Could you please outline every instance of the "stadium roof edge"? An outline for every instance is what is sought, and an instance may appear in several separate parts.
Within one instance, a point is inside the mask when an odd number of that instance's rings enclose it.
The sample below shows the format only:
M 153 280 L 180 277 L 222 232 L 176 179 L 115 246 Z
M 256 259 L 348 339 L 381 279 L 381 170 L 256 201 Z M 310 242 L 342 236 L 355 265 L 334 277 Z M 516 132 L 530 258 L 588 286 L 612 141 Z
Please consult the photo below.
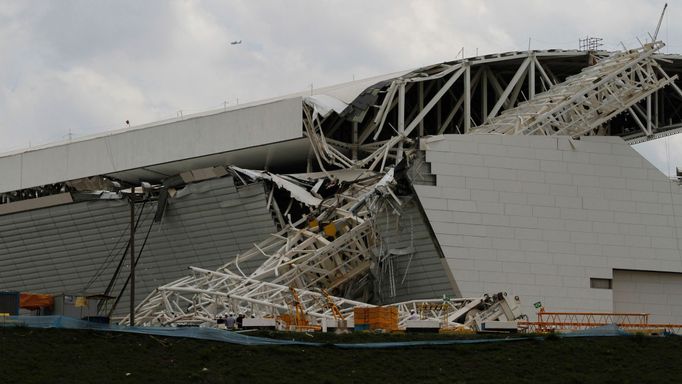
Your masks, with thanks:
M 96 134 L 69 141 L 63 141 L 0 154 L 0 171 L 4 176 L 0 181 L 0 193 L 97 175 L 118 175 L 163 164 L 180 163 L 184 160 L 204 158 L 250 148 L 272 145 L 279 142 L 299 141 L 303 138 L 301 108 L 303 98 L 310 95 L 327 95 L 349 104 L 374 84 L 406 76 L 422 76 L 431 69 L 446 67 L 468 62 L 473 66 L 491 63 L 517 62 L 531 55 L 551 60 L 555 58 L 576 59 L 592 54 L 605 56 L 610 53 L 605 51 L 590 52 L 586 51 L 552 49 L 548 50 L 514 51 L 482 55 L 422 67 L 417 69 L 396 72 L 243 104 Z M 657 58 L 681 60 L 682 56 L 675 54 L 657 54 Z M 198 136 L 203 140 L 198 146 L 194 142 Z

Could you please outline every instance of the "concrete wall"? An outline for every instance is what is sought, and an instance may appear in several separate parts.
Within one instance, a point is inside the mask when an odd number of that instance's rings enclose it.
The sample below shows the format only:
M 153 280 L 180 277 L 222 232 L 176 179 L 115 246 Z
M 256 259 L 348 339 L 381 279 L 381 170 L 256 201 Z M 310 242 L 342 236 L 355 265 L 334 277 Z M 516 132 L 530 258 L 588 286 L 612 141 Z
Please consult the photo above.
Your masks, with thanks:
M 593 137 L 571 142 L 567 137 L 517 137 L 498 135 L 447 135 L 425 142 L 426 156 L 436 177 L 437 186 L 416 185 L 415 189 L 438 238 L 458 286 L 464 296 L 504 290 L 521 296 L 526 314 L 534 315 L 533 303 L 540 300 L 548 310 L 613 310 L 613 290 L 590 288 L 590 278 L 613 278 L 613 269 L 682 272 L 682 255 L 680 251 L 682 232 L 682 194 L 679 188 L 618 137 Z
M 383 241 L 382 249 L 384 253 L 388 253 L 392 250 L 400 251 L 413 250 L 412 254 L 386 255 L 387 259 L 378 266 L 377 279 L 379 283 L 378 295 L 380 299 L 377 303 L 385 304 L 418 299 L 441 298 L 444 294 L 450 296 L 455 294 L 447 268 L 445 259 L 440 257 L 437 246 L 431 236 L 428 229 L 427 224 L 419 209 L 416 201 L 412 200 L 404 204 L 401 214 L 397 217 L 385 211 L 380 214 L 376 222 L 376 226 Z
M 111 279 L 127 245 L 129 222 L 129 207 L 126 201 L 96 200 L 0 216 L 0 291 L 4 290 L 56 294 L 102 294 Z M 153 226 L 136 270 L 136 300 L 140 301 L 155 288 L 187 275 L 189 266 L 215 269 L 234 258 L 236 254 L 244 252 L 276 230 L 269 211 L 265 208 L 267 196 L 261 183 L 235 188 L 231 176 L 190 185 L 182 192 L 182 196 L 171 199 L 163 220 Z M 136 236 L 136 251 L 140 251 L 156 209 L 156 204 L 148 204 L 144 209 L 138 205 L 137 210 L 142 213 Z M 130 270 L 127 256 L 113 295 L 118 294 Z M 128 311 L 129 294 L 126 289 L 117 313 Z M 263 260 L 254 260 L 240 265 L 246 272 L 254 270 Z
M 32 149 L 0 157 L 0 192 L 4 192 L 91 176 L 111 173 L 184 159 L 224 152 L 281 141 L 300 138 L 302 134 L 301 99 L 297 97 L 251 107 L 169 122 L 156 123 L 141 127 L 105 134 L 89 139 Z

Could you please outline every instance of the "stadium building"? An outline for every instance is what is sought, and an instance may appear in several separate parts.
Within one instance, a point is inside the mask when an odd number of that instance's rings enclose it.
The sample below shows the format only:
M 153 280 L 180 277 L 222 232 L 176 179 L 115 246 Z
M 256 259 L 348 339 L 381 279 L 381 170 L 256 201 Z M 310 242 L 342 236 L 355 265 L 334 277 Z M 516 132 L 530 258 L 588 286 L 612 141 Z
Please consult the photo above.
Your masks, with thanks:
M 135 301 L 141 321 L 191 315 L 189 307 L 160 294 L 173 291 L 174 300 L 202 295 L 208 315 L 219 313 L 230 299 L 244 305 L 283 306 L 282 288 L 295 287 L 303 292 L 326 288 L 336 299 L 380 304 L 439 297 L 473 297 L 503 291 L 520 298 L 523 312 L 533 317 L 537 301 L 550 310 L 651 313 L 651 322 L 682 324 L 682 192 L 678 181 L 665 176 L 630 146 L 636 143 L 678 133 L 682 127 L 680 79 L 682 56 L 658 54 L 662 43 L 652 43 L 635 50 L 616 52 L 557 50 L 500 53 L 464 59 L 267 100 L 3 154 L 0 163 L 0 290 L 83 296 L 101 299 L 97 309 L 101 315 L 123 316 L 128 313 L 131 281 L 130 243 L 131 211 L 134 223 Z

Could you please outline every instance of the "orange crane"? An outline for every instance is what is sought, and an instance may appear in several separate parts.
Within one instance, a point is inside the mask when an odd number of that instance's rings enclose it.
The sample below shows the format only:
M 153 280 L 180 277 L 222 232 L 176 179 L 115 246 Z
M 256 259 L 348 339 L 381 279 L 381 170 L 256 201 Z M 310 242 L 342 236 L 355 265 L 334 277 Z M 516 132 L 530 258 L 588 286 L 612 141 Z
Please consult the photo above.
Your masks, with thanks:
M 300 331 L 318 330 L 321 328 L 319 326 L 309 325 L 303 305 L 298 294 L 296 290 L 293 286 L 290 286 L 289 289 L 293 297 L 292 304 L 290 308 L 290 313 L 288 317 L 288 321 L 286 321 L 288 326 L 293 326 L 293 330 Z
M 664 329 L 677 334 L 682 328 L 682 324 L 663 324 L 649 323 L 649 313 L 621 313 L 599 312 L 548 312 L 541 308 L 537 314 L 537 321 L 533 322 L 529 321 L 519 321 L 519 327 L 530 332 L 541 332 L 568 331 L 586 329 L 613 324 L 624 330 L 637 331 L 657 330 Z
M 323 288 L 320 289 L 320 290 L 324 296 L 326 301 L 326 307 L 330 309 L 331 310 L 334 317 L 337 321 L 341 321 L 345 320 L 342 314 L 339 309 L 336 305 L 327 291 Z

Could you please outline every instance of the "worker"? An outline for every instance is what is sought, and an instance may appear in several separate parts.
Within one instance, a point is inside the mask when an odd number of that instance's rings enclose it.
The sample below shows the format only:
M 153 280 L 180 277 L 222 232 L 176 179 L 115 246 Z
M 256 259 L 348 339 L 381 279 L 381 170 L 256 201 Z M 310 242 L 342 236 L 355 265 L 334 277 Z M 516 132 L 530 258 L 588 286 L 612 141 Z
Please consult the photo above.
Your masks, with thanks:
M 225 320 L 225 325 L 228 330 L 230 330 L 234 329 L 235 324 L 236 320 L 233 313 L 230 313 L 226 319 Z
M 243 320 L 245 317 L 245 315 L 241 313 L 240 313 L 237 318 L 236 321 L 237 329 L 242 329 L 243 325 Z
M 416 310 L 410 310 L 410 317 L 409 315 L 408 320 L 418 320 L 418 317 L 415 311 Z

